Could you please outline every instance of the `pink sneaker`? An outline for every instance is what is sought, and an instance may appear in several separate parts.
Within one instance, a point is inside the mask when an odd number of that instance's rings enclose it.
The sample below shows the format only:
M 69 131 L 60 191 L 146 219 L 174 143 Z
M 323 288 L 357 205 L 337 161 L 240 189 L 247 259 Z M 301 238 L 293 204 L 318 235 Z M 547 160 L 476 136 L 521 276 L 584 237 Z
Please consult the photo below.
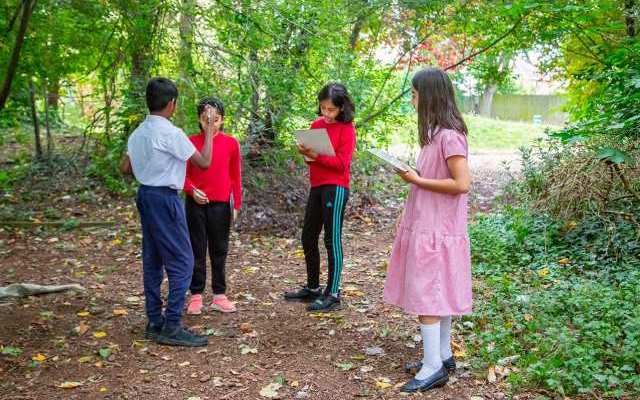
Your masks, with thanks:
M 229 313 L 236 312 L 236 308 L 234 304 L 228 300 L 228 298 L 223 294 L 219 295 L 215 295 L 212 302 L 210 306 L 211 309 L 214 310 L 225 313 Z
M 202 313 L 202 309 L 203 305 L 202 295 L 198 294 L 195 294 L 190 297 L 187 309 L 187 314 L 190 315 L 199 315 Z

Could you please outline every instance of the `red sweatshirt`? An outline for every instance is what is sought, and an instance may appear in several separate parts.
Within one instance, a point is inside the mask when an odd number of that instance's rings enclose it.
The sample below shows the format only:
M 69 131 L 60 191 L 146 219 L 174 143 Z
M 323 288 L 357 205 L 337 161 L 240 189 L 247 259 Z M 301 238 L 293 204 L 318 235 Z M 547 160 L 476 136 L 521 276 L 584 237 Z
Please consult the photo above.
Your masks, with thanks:
M 187 163 L 187 167 L 184 188 L 185 193 L 192 196 L 194 186 L 205 193 L 209 201 L 216 202 L 228 202 L 233 194 L 234 207 L 237 211 L 241 208 L 242 198 L 241 165 L 241 158 L 239 144 L 236 139 L 220 131 L 213 139 L 212 162 L 208 169 L 202 169 L 190 162 Z M 203 149 L 205 135 L 204 131 L 188 137 L 199 152 Z
M 310 179 L 311 187 L 333 184 L 347 188 L 350 188 L 350 166 L 356 142 L 356 134 L 355 129 L 352 123 L 335 122 L 330 124 L 325 122 L 324 118 L 321 117 L 312 122 L 311 129 L 316 129 L 325 128 L 327 131 L 336 155 L 334 156 L 319 155 L 316 160 L 308 163 L 310 171 Z

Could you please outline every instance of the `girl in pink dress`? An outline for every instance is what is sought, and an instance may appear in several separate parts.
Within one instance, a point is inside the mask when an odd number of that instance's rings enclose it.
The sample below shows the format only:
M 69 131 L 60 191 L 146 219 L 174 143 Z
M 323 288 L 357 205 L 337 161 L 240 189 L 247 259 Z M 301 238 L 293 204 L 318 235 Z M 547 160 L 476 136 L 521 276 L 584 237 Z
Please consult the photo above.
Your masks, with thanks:
M 417 171 L 398 172 L 399 176 L 410 185 L 410 192 L 403 212 L 399 219 L 384 289 L 384 302 L 401 307 L 407 313 L 418 315 L 423 342 L 424 354 L 421 362 L 408 364 L 407 368 L 416 367 L 418 371 L 415 377 L 401 389 L 405 392 L 422 391 L 441 386 L 447 382 L 449 373 L 455 369 L 450 343 L 451 316 L 470 314 L 472 305 L 470 248 L 467 230 L 467 194 L 470 184 L 470 175 L 468 165 L 467 127 L 456 105 L 453 85 L 445 72 L 436 68 L 419 71 L 412 79 L 412 103 L 418 114 L 418 132 L 421 149 L 417 163 Z

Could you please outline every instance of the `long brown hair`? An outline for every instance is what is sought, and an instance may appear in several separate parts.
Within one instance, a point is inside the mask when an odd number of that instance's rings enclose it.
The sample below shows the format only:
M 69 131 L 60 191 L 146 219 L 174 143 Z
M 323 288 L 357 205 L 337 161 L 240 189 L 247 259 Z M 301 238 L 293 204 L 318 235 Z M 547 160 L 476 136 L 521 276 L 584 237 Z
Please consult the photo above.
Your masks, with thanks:
M 438 134 L 441 129 L 450 129 L 455 130 L 465 135 L 468 135 L 468 129 L 456 104 L 454 88 L 448 76 L 443 70 L 436 68 L 426 68 L 416 73 L 412 80 L 412 86 L 418 93 L 418 105 L 417 109 L 418 117 L 418 129 L 420 146 L 423 147 L 431 143 L 434 137 Z

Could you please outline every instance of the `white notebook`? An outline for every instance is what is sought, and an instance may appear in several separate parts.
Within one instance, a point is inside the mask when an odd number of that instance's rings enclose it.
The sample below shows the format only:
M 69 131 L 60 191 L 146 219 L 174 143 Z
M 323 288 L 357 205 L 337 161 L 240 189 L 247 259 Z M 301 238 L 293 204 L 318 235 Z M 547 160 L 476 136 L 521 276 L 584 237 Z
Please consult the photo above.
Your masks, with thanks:
M 405 172 L 413 169 L 407 164 L 383 150 L 374 148 L 372 148 L 367 150 L 379 159 L 395 169 Z
M 320 155 L 335 156 L 335 152 L 326 129 L 321 128 L 319 129 L 297 130 L 295 132 L 297 143 L 311 149 Z

